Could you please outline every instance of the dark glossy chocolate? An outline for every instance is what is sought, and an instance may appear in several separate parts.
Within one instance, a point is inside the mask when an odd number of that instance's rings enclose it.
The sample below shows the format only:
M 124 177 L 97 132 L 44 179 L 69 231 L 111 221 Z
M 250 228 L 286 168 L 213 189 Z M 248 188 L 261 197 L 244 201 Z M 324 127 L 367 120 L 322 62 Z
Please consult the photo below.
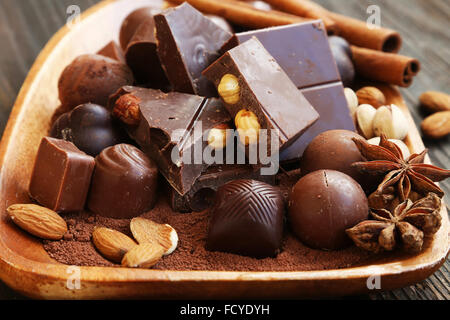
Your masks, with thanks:
M 162 68 L 157 52 L 157 47 L 155 35 L 155 26 L 153 17 L 149 17 L 140 24 L 133 36 L 130 40 L 126 49 L 125 56 L 127 64 L 132 70 L 137 83 L 145 85 L 153 88 L 164 89 L 168 87 L 169 83 Z
M 311 173 L 301 178 L 293 188 L 289 200 L 289 220 L 291 228 L 300 240 L 307 245 L 317 249 L 333 250 L 340 249 L 352 243 L 346 234 L 345 230 L 368 218 L 369 211 L 367 198 L 358 183 L 349 176 L 343 173 L 332 170 L 320 170 Z
M 352 61 L 352 52 L 349 43 L 344 39 L 340 37 L 336 36 L 329 37 L 329 41 L 334 59 L 335 59 L 339 72 L 340 76 L 345 87 L 349 87 L 353 83 L 355 76 L 355 70 L 354 65 Z
M 196 179 L 190 190 L 183 196 L 181 195 L 172 188 L 170 192 L 170 203 L 173 210 L 180 212 L 202 211 L 212 206 L 218 188 L 231 181 L 241 179 L 248 179 L 261 181 L 273 185 L 275 182 L 275 175 L 261 175 L 260 170 L 251 165 L 245 164 L 223 164 L 219 165 L 214 165 L 210 167 Z
M 318 119 L 319 115 L 274 59 L 255 37 L 230 50 L 202 73 L 213 82 L 217 88 L 223 76 L 227 74 L 231 74 L 238 78 L 240 90 L 240 100 L 234 104 L 223 103 L 233 117 L 242 109 L 250 110 L 258 117 L 258 121 L 262 129 L 279 129 L 279 149 L 286 147 L 295 140 Z M 268 138 L 268 145 L 273 154 L 277 149 L 273 147 Z
M 91 54 L 86 54 L 78 57 L 70 64 L 63 71 L 58 82 L 59 98 L 65 110 L 69 111 L 81 104 L 86 103 L 93 103 L 106 106 L 109 96 L 123 86 L 133 84 L 134 80 L 131 70 L 123 63 L 101 55 Z
M 163 67 L 168 78 L 175 91 L 196 94 L 207 97 L 216 96 L 216 92 L 214 88 L 204 76 L 200 73 L 220 56 L 219 51 L 223 44 L 231 38 L 232 34 L 223 29 L 204 15 L 187 3 L 184 3 L 177 7 L 168 9 L 159 14 L 154 16 L 156 27 L 156 36 L 158 44 L 158 54 Z
M 149 7 L 144 7 L 135 10 L 126 17 L 122 23 L 119 35 L 120 42 L 121 48 L 125 51 L 130 41 L 134 35 L 136 31 L 142 22 L 149 19 L 152 19 L 154 14 L 157 12 L 155 8 Z
M 298 88 L 304 88 L 321 84 L 340 81 L 340 77 L 333 57 L 325 28 L 323 23 L 319 20 L 309 22 L 262 29 L 236 33 L 222 49 L 221 52 L 225 52 L 234 47 L 247 41 L 253 37 L 256 37 Z
M 225 30 L 229 32 L 231 34 L 235 33 L 234 32 L 233 28 L 227 20 L 219 16 L 215 15 L 206 15 L 206 17 L 208 17 L 210 19 L 220 27 Z
M 41 141 L 35 160 L 29 188 L 30 196 L 42 205 L 55 211 L 60 212 L 71 212 L 83 210 L 88 192 L 95 163 L 94 158 L 77 149 L 73 143 L 58 139 L 48 137 L 44 137 Z
M 363 139 L 360 135 L 354 132 L 346 130 L 331 130 L 322 133 L 313 139 L 304 152 L 301 163 L 301 169 L 304 175 L 317 170 L 328 169 L 339 171 L 348 175 L 360 183 L 364 190 L 369 191 L 373 186 L 374 179 L 366 175 L 362 174 L 350 165 L 355 162 L 363 161 L 361 154 L 351 138 L 358 138 Z
M 62 114 L 54 123 L 50 132 L 50 136 L 72 142 L 81 150 L 92 156 L 97 156 L 104 148 L 120 143 L 129 141 L 127 134 L 118 121 L 112 117 L 110 112 L 106 108 L 95 104 L 87 103 L 79 106 L 69 112 Z
M 202 136 L 205 132 L 219 124 L 229 123 L 231 118 L 218 99 L 207 99 L 203 97 L 181 93 L 173 92 L 166 94 L 158 90 L 140 88 L 127 86 L 118 91 L 110 100 L 110 105 L 114 105 L 115 101 L 124 94 L 131 94 L 139 100 L 140 122 L 137 127 L 129 127 L 128 131 L 130 135 L 140 146 L 147 155 L 156 161 L 161 172 L 172 186 L 182 195 L 189 191 L 195 180 L 209 165 L 202 161 L 195 163 L 195 150 L 203 152 L 207 145 Z M 195 126 L 201 122 L 202 132 L 195 133 Z M 190 163 L 184 161 L 185 157 L 189 159 Z M 177 156 L 172 160 L 172 153 Z
M 262 182 L 253 180 L 235 180 L 219 188 L 216 194 L 215 204 L 210 211 L 211 219 L 209 227 L 207 242 L 207 249 L 211 251 L 221 251 L 228 252 L 260 258 L 276 256 L 280 249 L 282 241 L 283 231 L 284 203 L 281 193 L 277 188 Z
M 281 160 L 294 159 L 301 157 L 304 151 L 309 144 L 315 137 L 323 132 L 330 130 L 339 129 L 352 131 L 356 131 L 355 125 L 350 113 L 341 82 L 335 82 L 327 84 L 301 89 L 301 91 L 305 97 L 314 107 L 320 116 L 319 120 L 315 123 L 300 137 L 290 146 L 281 152 L 280 157 Z
M 106 44 L 103 48 L 98 51 L 97 54 L 100 55 L 113 59 L 122 63 L 125 63 L 124 53 L 123 52 L 119 45 L 114 41 L 110 41 L 110 42 Z
M 95 160 L 95 168 L 88 200 L 88 209 L 95 213 L 106 217 L 126 219 L 135 217 L 153 208 L 156 198 L 158 175 L 156 164 L 137 148 L 128 144 L 120 144 L 105 149 Z

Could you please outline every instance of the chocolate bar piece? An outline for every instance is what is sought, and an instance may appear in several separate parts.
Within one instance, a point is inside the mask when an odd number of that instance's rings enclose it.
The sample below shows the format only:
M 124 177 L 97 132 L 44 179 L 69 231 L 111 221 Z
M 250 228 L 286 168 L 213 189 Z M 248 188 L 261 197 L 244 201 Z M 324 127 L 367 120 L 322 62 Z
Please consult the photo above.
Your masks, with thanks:
M 275 182 L 275 175 L 261 175 L 260 170 L 251 165 L 245 164 L 223 164 L 211 166 L 197 178 L 189 191 L 183 196 L 181 195 L 173 189 L 170 190 L 170 203 L 173 210 L 180 212 L 202 211 L 210 207 L 213 203 L 217 189 L 228 182 L 239 179 L 249 179 L 261 181 L 273 185 Z
M 203 15 L 187 3 L 184 3 L 177 7 L 168 9 L 160 14 L 155 15 L 156 37 L 158 44 L 158 54 L 163 67 L 169 80 L 175 91 L 196 94 L 207 97 L 216 96 L 215 89 L 204 76 L 200 73 L 220 56 L 219 51 L 226 41 L 230 39 L 232 34 L 223 29 L 211 20 Z
M 114 41 L 110 41 L 110 42 L 106 44 L 103 48 L 98 51 L 97 54 L 116 60 L 120 62 L 125 63 L 125 60 L 123 52 L 119 45 Z
M 237 33 L 222 47 L 221 52 L 225 52 L 254 37 L 258 39 L 298 88 L 304 88 L 315 85 L 338 81 L 340 81 L 339 73 L 329 45 L 327 34 L 324 26 L 321 20 L 308 22 Z
M 280 154 L 280 160 L 286 160 L 300 157 L 306 147 L 313 138 L 324 131 L 336 129 L 342 129 L 355 131 L 355 127 L 347 105 L 340 76 L 333 56 L 325 29 L 321 20 L 238 33 L 234 35 L 221 51 L 226 51 L 254 37 L 258 39 L 275 59 L 290 78 L 320 115 L 319 120 L 313 125 L 298 139 L 290 146 Z
M 127 64 L 133 72 L 135 78 L 137 83 L 146 85 L 152 88 L 164 89 L 168 87 L 169 83 L 162 68 L 157 52 L 157 46 L 155 36 L 155 25 L 153 17 L 147 17 L 139 26 L 130 40 L 125 52 L 125 57 Z
M 356 129 L 348 107 L 341 81 L 303 89 L 300 90 L 303 94 L 317 110 L 320 115 L 319 120 L 314 124 L 299 138 L 290 146 L 281 152 L 280 157 L 281 160 L 294 159 L 301 157 L 306 148 L 313 139 L 321 133 L 330 130 L 340 129 L 352 131 L 356 131 Z
M 42 205 L 55 211 L 62 212 L 81 211 L 84 207 L 95 163 L 94 158 L 79 150 L 73 143 L 63 140 L 48 137 L 44 137 L 41 141 L 35 161 L 30 184 L 29 189 L 30 196 Z
M 249 40 L 230 50 L 203 72 L 206 77 L 211 80 L 218 89 L 225 106 L 237 123 L 237 114 L 243 110 L 249 111 L 255 115 L 261 129 L 277 129 L 279 133 L 279 149 L 283 149 L 293 142 L 318 119 L 319 115 L 278 64 L 262 45 L 260 41 L 254 37 Z M 268 132 L 268 148 L 272 154 L 279 150 L 271 145 Z M 222 86 L 228 91 L 222 91 L 218 86 Z
M 126 86 L 119 90 L 110 100 L 110 105 L 114 105 L 117 100 L 126 94 L 134 100 L 139 102 L 139 123 L 135 126 L 128 126 L 129 134 L 139 145 L 144 152 L 157 163 L 159 169 L 174 189 L 183 196 L 189 190 L 196 179 L 209 165 L 202 159 L 202 154 L 208 143 L 203 135 L 209 130 L 221 124 L 228 124 L 231 120 L 229 114 L 218 99 L 208 99 L 195 95 L 173 92 L 167 94 L 157 90 Z

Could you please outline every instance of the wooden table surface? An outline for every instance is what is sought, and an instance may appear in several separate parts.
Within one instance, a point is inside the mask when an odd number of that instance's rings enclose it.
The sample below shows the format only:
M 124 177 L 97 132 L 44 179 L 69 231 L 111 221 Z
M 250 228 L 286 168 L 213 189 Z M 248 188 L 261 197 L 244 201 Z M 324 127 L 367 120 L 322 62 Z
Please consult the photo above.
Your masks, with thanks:
M 402 34 L 404 41 L 401 53 L 418 58 L 422 64 L 422 71 L 410 88 L 401 90 L 418 126 L 425 115 L 418 105 L 418 98 L 422 92 L 429 90 L 450 91 L 450 33 L 450 1 L 442 0 L 316 0 L 333 11 L 367 20 L 367 7 L 373 3 L 381 7 L 381 25 L 398 30 Z M 0 0 L 0 136 L 5 126 L 11 109 L 22 84 L 37 55 L 49 39 L 65 22 L 67 18 L 66 9 L 71 5 L 78 5 L 83 11 L 97 2 L 97 0 Z M 450 299 L 450 262 L 448 258 L 445 265 L 428 279 L 413 286 L 392 291 L 364 296 L 350 297 L 360 299 L 421 299 L 426 300 L 437 299 L 446 300 Z M 439 141 L 424 140 L 433 162 L 440 167 L 450 168 L 450 149 L 449 136 Z M 0 282 L 0 299 L 24 299 L 17 294 Z M 441 183 L 443 188 L 450 195 L 450 182 Z M 450 198 L 446 195 L 446 203 Z

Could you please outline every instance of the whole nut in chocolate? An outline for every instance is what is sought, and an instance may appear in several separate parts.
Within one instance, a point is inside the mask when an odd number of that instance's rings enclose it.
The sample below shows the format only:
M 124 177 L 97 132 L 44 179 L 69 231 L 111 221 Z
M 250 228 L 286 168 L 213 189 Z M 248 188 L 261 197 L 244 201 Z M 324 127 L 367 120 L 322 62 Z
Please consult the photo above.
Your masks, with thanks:
M 218 92 L 219 94 L 226 103 L 231 104 L 235 104 L 239 102 L 240 98 L 240 91 L 239 82 L 237 77 L 231 74 L 225 74 L 220 81 L 219 85 L 218 86 Z
M 214 149 L 221 149 L 225 148 L 228 140 L 229 142 L 231 138 L 231 134 L 230 127 L 226 124 L 220 124 L 209 130 L 208 137 L 207 136 L 208 145 Z
M 251 111 L 247 110 L 242 110 L 237 113 L 235 120 L 235 125 L 237 129 L 239 136 L 240 140 L 243 145 L 256 144 L 258 141 L 259 132 L 261 128 L 260 124 L 259 124 L 257 116 Z

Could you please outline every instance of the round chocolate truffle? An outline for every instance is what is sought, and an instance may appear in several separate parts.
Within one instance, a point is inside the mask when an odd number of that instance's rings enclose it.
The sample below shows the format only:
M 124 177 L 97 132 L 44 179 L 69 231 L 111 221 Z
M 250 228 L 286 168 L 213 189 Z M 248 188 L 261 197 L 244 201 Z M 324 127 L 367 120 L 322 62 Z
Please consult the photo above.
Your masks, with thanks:
M 358 183 L 348 175 L 334 170 L 320 170 L 311 173 L 300 179 L 293 188 L 289 198 L 289 219 L 291 227 L 296 236 L 304 243 L 309 246 L 314 248 L 330 250 L 340 249 L 352 243 L 346 234 L 345 230 L 368 218 L 369 211 L 367 198 L 364 192 Z
M 120 144 L 108 148 L 104 150 L 96 157 L 95 162 L 96 162 L 89 193 L 88 204 L 88 208 L 93 212 L 102 216 L 121 219 L 132 218 L 138 216 L 154 207 L 156 200 L 156 196 L 158 176 L 158 172 L 156 164 L 150 159 L 139 149 L 129 144 Z
M 119 35 L 119 39 L 121 47 L 125 52 L 129 42 L 138 28 L 140 24 L 144 21 L 149 19 L 153 20 L 153 16 L 155 12 L 156 12 L 154 8 L 150 7 L 144 7 L 133 11 L 126 17 L 122 23 Z
M 369 192 L 373 187 L 374 183 L 372 178 L 359 172 L 357 169 L 350 166 L 355 162 L 364 161 L 352 138 L 363 138 L 358 134 L 352 131 L 346 130 L 330 130 L 320 134 L 313 139 L 305 150 L 302 157 L 301 164 L 301 169 L 303 174 L 307 174 L 317 170 L 326 169 L 336 170 L 344 173 L 350 176 L 362 185 L 363 189 Z
M 281 246 L 283 231 L 284 201 L 279 189 L 263 182 L 252 180 L 235 180 L 220 187 L 216 193 L 215 202 L 210 212 L 211 218 L 207 242 L 207 249 L 213 251 L 223 251 L 260 258 L 277 255 Z
M 79 149 L 92 156 L 96 156 L 104 149 L 110 146 L 129 141 L 129 138 L 116 119 L 112 117 L 110 112 L 105 108 L 99 105 L 89 103 L 80 105 L 71 111 L 63 114 L 54 122 L 50 134 L 51 137 L 62 139 L 74 143 Z
M 133 84 L 134 82 L 132 71 L 123 63 L 101 55 L 93 54 L 86 54 L 78 57 L 63 70 L 58 82 L 59 98 L 64 108 L 68 111 L 81 104 L 86 103 L 95 103 L 103 106 L 107 105 L 109 95 L 117 91 L 120 87 Z

